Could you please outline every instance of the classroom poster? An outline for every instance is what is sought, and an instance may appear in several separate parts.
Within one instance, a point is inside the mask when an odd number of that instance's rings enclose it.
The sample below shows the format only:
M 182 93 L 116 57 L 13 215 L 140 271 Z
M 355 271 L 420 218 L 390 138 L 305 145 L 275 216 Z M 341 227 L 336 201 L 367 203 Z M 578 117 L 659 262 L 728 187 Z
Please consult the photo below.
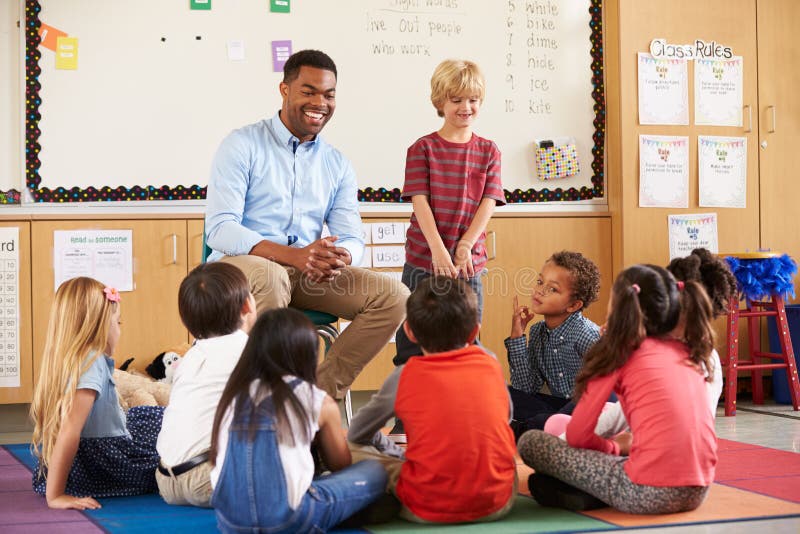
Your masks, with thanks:
M 286 62 L 292 53 L 292 40 L 277 40 L 271 42 L 272 57 L 273 65 L 273 72 L 282 72 Z
M 19 322 L 20 318 L 19 303 L 19 227 L 1 227 L 0 232 L 0 387 L 8 387 L 15 388 L 20 386 Z
M 742 126 L 742 116 L 743 98 L 742 94 L 743 74 L 743 62 L 742 57 L 734 57 L 728 60 L 714 59 L 695 59 L 695 124 L 700 125 L 729 126 Z
M 226 46 L 228 59 L 231 61 L 243 61 L 246 59 L 245 52 L 245 44 L 243 40 L 239 39 L 235 40 L 228 40 Z
M 746 208 L 747 139 L 743 137 L 698 136 L 699 197 L 699 206 L 704 207 L 717 207 Z
M 660 136 L 640 135 L 640 158 L 639 207 L 661 207 L 684 208 L 688 207 L 689 161 L 688 146 L 688 137 L 680 136 Z
M 56 40 L 55 68 L 61 70 L 77 70 L 78 66 L 78 38 L 74 37 L 58 36 Z
M 688 74 L 687 63 L 685 59 L 657 59 L 646 53 L 638 53 L 638 94 L 639 120 L 640 124 L 670 125 L 689 125 L 688 100 Z
M 133 291 L 132 267 L 133 263 L 132 244 L 132 230 L 76 230 L 74 231 L 54 231 L 54 246 L 53 250 L 54 266 L 54 285 L 56 290 L 65 281 L 78 276 L 88 276 L 96 279 L 108 286 L 113 287 L 120 291 Z
M 716 213 L 702 214 L 668 215 L 670 260 L 689 255 L 693 249 L 700 247 L 706 248 L 713 253 L 718 253 L 717 217 Z

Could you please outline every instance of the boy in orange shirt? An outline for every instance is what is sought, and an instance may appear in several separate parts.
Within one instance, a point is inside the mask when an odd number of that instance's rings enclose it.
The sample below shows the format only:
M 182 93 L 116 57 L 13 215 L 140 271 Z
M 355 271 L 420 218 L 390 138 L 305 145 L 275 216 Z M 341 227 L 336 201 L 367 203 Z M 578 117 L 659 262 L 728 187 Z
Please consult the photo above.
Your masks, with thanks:
M 476 294 L 463 280 L 442 276 L 433 276 L 421 282 L 407 300 L 407 318 L 404 328 L 410 339 L 421 346 L 424 357 L 413 358 L 393 372 L 373 399 L 355 415 L 348 434 L 354 461 L 365 458 L 377 458 L 383 462 L 390 474 L 390 486 L 403 504 L 401 517 L 411 521 L 427 523 L 449 523 L 496 520 L 505 515 L 511 508 L 515 495 L 515 440 L 509 424 L 511 405 L 499 363 L 482 348 L 472 344 L 479 330 Z M 403 456 L 379 431 L 394 414 L 403 420 L 409 442 Z M 452 421 L 457 419 L 468 432 L 452 432 Z

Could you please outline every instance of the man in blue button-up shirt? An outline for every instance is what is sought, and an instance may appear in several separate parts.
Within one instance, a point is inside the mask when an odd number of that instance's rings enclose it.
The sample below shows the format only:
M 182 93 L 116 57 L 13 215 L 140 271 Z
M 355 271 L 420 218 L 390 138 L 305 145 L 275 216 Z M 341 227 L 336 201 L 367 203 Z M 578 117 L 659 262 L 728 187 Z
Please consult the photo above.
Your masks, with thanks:
M 305 49 L 291 56 L 284 67 L 284 78 L 280 86 L 283 107 L 273 117 L 235 130 L 222 143 L 214 159 L 208 188 L 206 222 L 207 243 L 213 252 L 209 259 L 230 262 L 243 270 L 248 278 L 259 311 L 288 305 L 330 313 L 353 322 L 332 346 L 318 371 L 318 384 L 336 398 L 341 398 L 364 365 L 384 347 L 403 320 L 407 288 L 392 278 L 352 266 L 360 263 L 364 250 L 355 174 L 349 161 L 318 135 L 334 113 L 337 76 L 335 64 L 325 53 Z M 322 237 L 323 223 L 327 225 L 332 236 Z

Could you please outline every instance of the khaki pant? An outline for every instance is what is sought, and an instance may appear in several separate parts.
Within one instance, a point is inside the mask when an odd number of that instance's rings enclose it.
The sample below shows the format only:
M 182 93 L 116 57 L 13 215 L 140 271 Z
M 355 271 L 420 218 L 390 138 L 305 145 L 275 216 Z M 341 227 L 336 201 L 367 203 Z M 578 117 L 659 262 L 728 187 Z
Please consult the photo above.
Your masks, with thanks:
M 352 463 L 370 459 L 379 461 L 383 466 L 387 473 L 388 479 L 386 491 L 396 496 L 396 488 L 400 473 L 401 468 L 405 460 L 403 459 L 391 456 L 381 453 L 376 447 L 369 445 L 360 445 L 348 441 L 348 446 L 350 450 L 352 459 Z
M 318 369 L 317 378 L 318 385 L 334 398 L 341 399 L 364 366 L 387 344 L 405 318 L 405 302 L 409 294 L 408 290 L 401 282 L 385 275 L 356 267 L 346 267 L 340 275 L 330 282 L 316 283 L 309 281 L 296 269 L 282 265 L 258 256 L 243 255 L 222 257 L 221 261 L 237 266 L 245 273 L 256 301 L 257 312 L 288 306 L 324 312 L 352 322 L 331 347 Z
M 211 464 L 207 461 L 176 477 L 163 475 L 160 471 L 156 470 L 156 480 L 161 497 L 170 505 L 190 505 L 209 508 L 212 491 L 210 480 Z

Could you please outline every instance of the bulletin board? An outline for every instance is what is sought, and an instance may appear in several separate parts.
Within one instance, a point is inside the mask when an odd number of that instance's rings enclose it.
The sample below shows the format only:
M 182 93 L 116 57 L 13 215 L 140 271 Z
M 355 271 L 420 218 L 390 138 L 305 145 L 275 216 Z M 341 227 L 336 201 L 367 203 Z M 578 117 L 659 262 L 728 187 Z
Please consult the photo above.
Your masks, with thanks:
M 117 200 L 175 200 L 204 198 L 211 161 L 220 142 L 232 129 L 272 116 L 281 106 L 278 86 L 283 74 L 274 70 L 272 42 L 290 41 L 292 49 L 319 48 L 335 59 L 339 71 L 336 113 L 321 135 L 350 159 L 358 176 L 360 202 L 400 202 L 406 148 L 418 138 L 442 127 L 429 98 L 431 73 L 446 57 L 476 60 L 486 76 L 486 96 L 474 132 L 496 142 L 502 153 L 502 178 L 508 203 L 587 201 L 604 203 L 605 110 L 602 59 L 602 0 L 370 0 L 335 2 L 328 0 L 290 0 L 289 13 L 273 13 L 267 0 L 213 0 L 209 11 L 190 10 L 189 0 L 125 2 L 121 0 L 25 0 L 26 82 L 25 183 L 34 201 L 49 203 Z M 580 169 L 576 175 L 550 182 L 538 179 L 535 161 L 536 141 L 564 137 L 574 138 Z M 57 33 L 77 38 L 77 69 L 57 69 L 52 39 Z M 231 42 L 243 45 L 244 59 L 229 56 Z

